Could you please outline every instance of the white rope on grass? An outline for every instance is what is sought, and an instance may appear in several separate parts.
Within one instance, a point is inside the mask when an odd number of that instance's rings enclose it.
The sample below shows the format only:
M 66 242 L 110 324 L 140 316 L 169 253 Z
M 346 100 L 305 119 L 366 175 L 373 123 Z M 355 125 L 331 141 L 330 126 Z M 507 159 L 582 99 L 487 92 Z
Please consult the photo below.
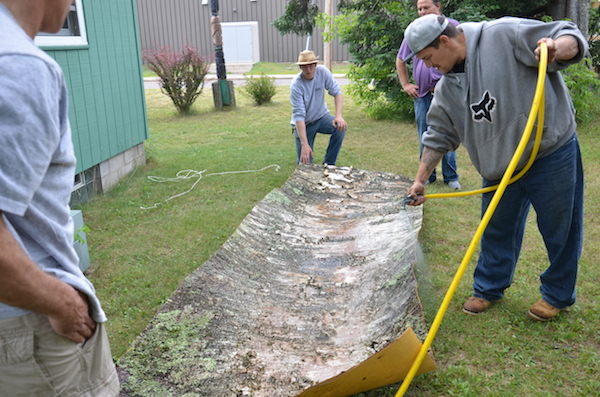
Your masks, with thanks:
M 167 178 L 155 176 L 147 176 L 152 181 L 160 183 L 169 182 L 178 182 L 189 179 L 198 178 L 187 191 L 171 196 L 162 202 L 156 203 L 149 207 L 140 206 L 140 208 L 144 210 L 153 209 L 171 200 L 182 196 L 192 191 L 201 179 L 205 176 L 211 176 L 231 174 L 250 173 L 262 172 L 263 171 L 270 168 L 274 168 L 277 173 L 281 167 L 275 163 L 257 170 L 229 171 L 214 173 L 204 174 L 207 170 L 200 171 L 192 170 L 182 170 L 178 172 L 174 178 Z

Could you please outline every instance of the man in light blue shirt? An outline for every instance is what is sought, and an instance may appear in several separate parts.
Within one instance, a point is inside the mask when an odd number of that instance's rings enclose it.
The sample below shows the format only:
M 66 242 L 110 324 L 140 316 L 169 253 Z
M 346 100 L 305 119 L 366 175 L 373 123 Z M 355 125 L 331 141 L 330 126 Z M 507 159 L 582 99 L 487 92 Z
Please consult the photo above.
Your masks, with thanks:
M 335 165 L 347 128 L 347 122 L 342 118 L 343 98 L 338 84 L 328 69 L 322 65 L 318 65 L 318 60 L 313 51 L 307 51 L 300 52 L 297 64 L 302 71 L 292 80 L 290 91 L 290 99 L 292 106 L 292 115 L 291 122 L 296 142 L 297 156 L 298 163 L 310 164 L 313 160 L 314 141 L 317 133 L 330 134 L 330 139 L 323 163 L 331 165 Z M 335 116 L 330 114 L 326 104 L 324 96 L 325 90 L 334 97 L 335 111 Z
M 0 128 L 0 395 L 15 397 L 47 396 L 110 397 L 119 395 L 119 381 L 112 358 L 105 327 L 106 316 L 91 284 L 78 267 L 78 258 L 73 248 L 73 226 L 68 205 L 74 178 L 75 160 L 68 117 L 67 90 L 62 70 L 54 60 L 35 45 L 33 40 L 40 31 L 52 33 L 61 29 L 73 0 L 0 0 Z

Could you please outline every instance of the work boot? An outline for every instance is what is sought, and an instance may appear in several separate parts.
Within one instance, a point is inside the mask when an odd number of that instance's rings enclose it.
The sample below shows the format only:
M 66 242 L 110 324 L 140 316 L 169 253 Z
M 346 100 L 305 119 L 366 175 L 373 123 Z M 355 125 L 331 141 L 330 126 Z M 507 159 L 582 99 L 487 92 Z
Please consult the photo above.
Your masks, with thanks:
M 535 320 L 542 322 L 545 322 L 557 316 L 561 309 L 556 308 L 549 304 L 545 301 L 543 299 L 539 299 L 536 303 L 531 306 L 528 312 L 528 315 Z
M 477 315 L 483 312 L 488 309 L 491 304 L 491 302 L 482 298 L 477 298 L 479 297 L 472 296 L 464 303 L 463 308 L 463 313 L 470 315 Z

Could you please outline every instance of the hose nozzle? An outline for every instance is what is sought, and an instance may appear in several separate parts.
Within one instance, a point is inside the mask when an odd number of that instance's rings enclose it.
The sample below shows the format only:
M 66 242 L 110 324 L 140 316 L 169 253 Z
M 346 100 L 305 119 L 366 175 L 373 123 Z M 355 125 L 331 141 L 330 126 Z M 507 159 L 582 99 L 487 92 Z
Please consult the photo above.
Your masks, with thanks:
M 412 202 L 416 200 L 416 199 L 411 196 L 412 195 L 407 195 L 402 198 L 402 203 L 401 208 L 402 210 L 406 210 L 406 204 Z

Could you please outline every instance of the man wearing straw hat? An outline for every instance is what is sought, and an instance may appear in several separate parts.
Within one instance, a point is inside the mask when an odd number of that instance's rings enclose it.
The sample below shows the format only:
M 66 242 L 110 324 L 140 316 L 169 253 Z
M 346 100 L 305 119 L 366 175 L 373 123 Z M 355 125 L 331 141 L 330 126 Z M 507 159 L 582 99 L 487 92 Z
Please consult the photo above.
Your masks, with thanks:
M 528 315 L 537 321 L 547 321 L 576 301 L 575 287 L 583 239 L 583 170 L 576 130 L 575 113 L 569 92 L 559 71 L 581 60 L 587 51 L 587 41 L 574 23 L 563 21 L 544 23 L 540 21 L 515 18 L 503 18 L 495 21 L 463 24 L 457 28 L 439 15 L 426 15 L 415 20 L 406 29 L 405 36 L 413 52 L 408 57 L 416 56 L 445 75 L 438 84 L 428 116 L 428 128 L 423 137 L 424 149 L 417 175 L 409 193 L 415 200 L 412 205 L 424 203 L 425 185 L 430 174 L 446 152 L 457 149 L 461 143 L 465 146 L 475 167 L 482 176 L 484 187 L 496 185 L 503 176 L 522 137 L 536 89 L 540 44 L 546 43 L 548 51 L 547 79 L 545 85 L 545 122 L 539 151 L 530 169 L 519 179 L 508 186 L 481 239 L 479 260 L 474 273 L 473 296 L 464 303 L 463 310 L 466 314 L 477 315 L 487 310 L 492 303 L 504 298 L 504 291 L 512 285 L 530 206 L 536 210 L 538 228 L 544 240 L 550 264 L 540 276 L 540 299 L 529 308 Z M 516 173 L 524 168 L 532 152 L 534 133 L 516 168 Z M 482 214 L 487 210 L 494 192 L 482 196 Z
M 328 134 L 330 138 L 323 164 L 335 165 L 347 130 L 347 122 L 342 118 L 343 100 L 341 91 L 337 82 L 327 68 L 322 65 L 318 65 L 318 58 L 313 51 L 306 50 L 300 53 L 297 64 L 302 71 L 293 80 L 290 87 L 290 101 L 292 105 L 292 114 L 291 123 L 293 127 L 293 133 L 295 137 L 298 163 L 308 164 L 313 162 L 314 141 L 317 133 Z M 334 97 L 335 115 L 331 115 L 325 102 L 325 90 Z

